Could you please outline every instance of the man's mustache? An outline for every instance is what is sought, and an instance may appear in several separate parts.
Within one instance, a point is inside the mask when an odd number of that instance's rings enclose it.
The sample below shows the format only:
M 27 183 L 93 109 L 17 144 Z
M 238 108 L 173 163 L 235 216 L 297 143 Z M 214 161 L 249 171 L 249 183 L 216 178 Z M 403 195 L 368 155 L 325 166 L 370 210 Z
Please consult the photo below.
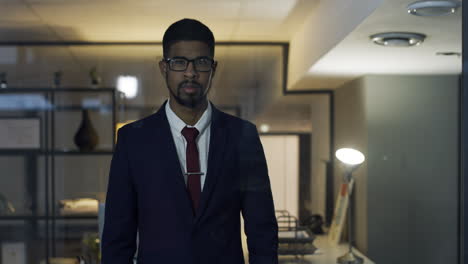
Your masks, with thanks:
M 185 81 L 183 82 L 178 85 L 178 89 L 181 89 L 186 86 L 190 86 L 198 88 L 201 88 L 201 84 L 197 83 L 199 82 L 191 81 Z

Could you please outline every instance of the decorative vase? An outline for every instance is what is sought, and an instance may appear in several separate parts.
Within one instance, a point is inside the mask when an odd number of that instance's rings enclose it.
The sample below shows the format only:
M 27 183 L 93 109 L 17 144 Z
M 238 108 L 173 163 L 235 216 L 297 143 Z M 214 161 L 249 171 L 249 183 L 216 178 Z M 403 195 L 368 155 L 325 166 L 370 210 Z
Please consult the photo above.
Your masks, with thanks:
M 82 109 L 82 120 L 79 128 L 74 137 L 74 142 L 81 152 L 93 151 L 98 143 L 98 136 L 96 131 L 93 126 L 89 117 L 89 113 L 87 109 Z
M 60 88 L 61 85 L 62 73 L 61 71 L 58 71 L 54 72 L 54 87 L 56 88 Z
M 94 88 L 98 88 L 101 82 L 101 78 L 98 73 L 96 67 L 94 67 L 90 70 L 89 75 L 89 76 L 91 80 L 91 87 Z
M 0 73 L 0 88 L 7 88 L 6 74 L 7 73 L 4 72 Z
M 10 215 L 15 213 L 15 209 L 13 205 L 4 195 L 0 193 L 0 215 Z

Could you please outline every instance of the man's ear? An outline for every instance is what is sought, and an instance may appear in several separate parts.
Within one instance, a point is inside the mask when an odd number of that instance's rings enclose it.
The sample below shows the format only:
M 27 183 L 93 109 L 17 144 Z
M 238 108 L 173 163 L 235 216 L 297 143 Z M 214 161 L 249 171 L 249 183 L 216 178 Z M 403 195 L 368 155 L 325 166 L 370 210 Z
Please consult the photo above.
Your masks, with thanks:
M 212 67 L 212 78 L 214 76 L 217 68 L 218 62 L 216 61 L 214 61 Z
M 164 60 L 160 60 L 162 61 L 159 61 L 159 64 L 160 72 L 164 78 L 166 76 L 167 68 L 167 64 Z

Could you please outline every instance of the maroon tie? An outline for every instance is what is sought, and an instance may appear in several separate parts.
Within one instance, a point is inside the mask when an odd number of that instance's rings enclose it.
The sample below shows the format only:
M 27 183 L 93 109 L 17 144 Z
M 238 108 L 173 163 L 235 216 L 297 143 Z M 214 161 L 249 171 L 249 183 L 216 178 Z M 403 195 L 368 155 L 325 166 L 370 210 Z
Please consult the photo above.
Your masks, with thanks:
M 195 128 L 186 127 L 182 130 L 182 134 L 185 138 L 187 142 L 186 153 L 187 180 L 187 186 L 192 202 L 193 209 L 195 214 L 199 204 L 201 189 L 200 177 L 201 177 L 198 148 L 197 149 L 196 139 L 200 132 Z

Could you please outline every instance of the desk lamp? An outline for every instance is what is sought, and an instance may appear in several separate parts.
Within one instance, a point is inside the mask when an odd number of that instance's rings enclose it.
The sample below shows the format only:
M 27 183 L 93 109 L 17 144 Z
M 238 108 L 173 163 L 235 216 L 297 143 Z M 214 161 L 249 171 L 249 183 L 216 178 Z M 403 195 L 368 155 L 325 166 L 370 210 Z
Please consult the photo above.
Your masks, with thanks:
M 345 168 L 344 173 L 344 180 L 348 185 L 352 178 L 352 173 L 365 161 L 365 156 L 359 151 L 354 149 L 348 148 L 342 148 L 337 150 L 335 154 L 336 158 L 341 161 Z M 350 193 L 348 190 L 347 194 L 349 203 L 348 204 L 348 237 L 349 251 L 345 254 L 337 259 L 337 264 L 362 264 L 364 259 L 356 255 L 352 251 L 353 240 L 352 231 L 352 219 L 351 212 L 352 214 Z

